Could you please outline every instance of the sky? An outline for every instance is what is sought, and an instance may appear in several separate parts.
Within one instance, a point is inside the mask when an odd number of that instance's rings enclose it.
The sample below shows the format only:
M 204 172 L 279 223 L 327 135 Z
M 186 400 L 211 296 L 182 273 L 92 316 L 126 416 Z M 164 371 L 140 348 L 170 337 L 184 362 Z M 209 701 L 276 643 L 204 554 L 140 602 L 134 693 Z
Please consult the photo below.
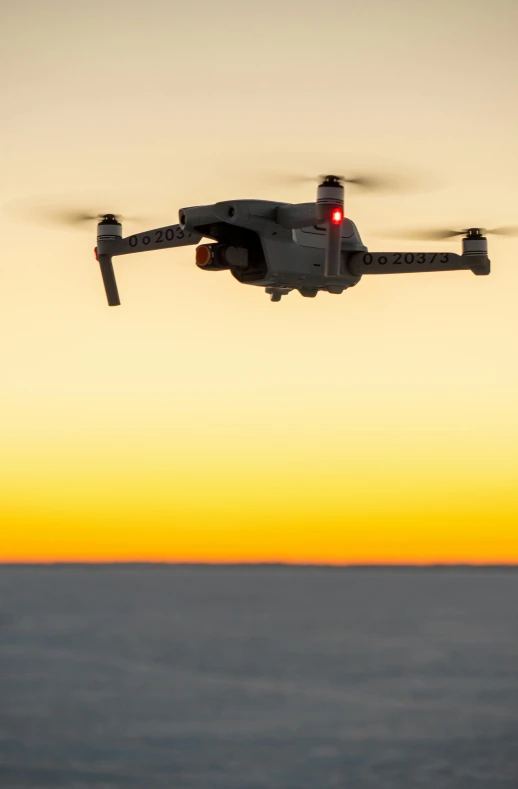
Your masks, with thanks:
M 247 197 L 298 202 L 316 199 L 312 183 L 289 184 L 284 174 L 386 170 L 414 177 L 416 189 L 391 195 L 347 194 L 345 208 L 371 251 L 457 251 L 455 243 L 396 241 L 388 235 L 399 228 L 518 225 L 518 4 L 513 0 L 366 0 L 323 5 L 308 1 L 212 2 L 3 0 L 1 11 L 0 227 L 3 243 L 0 297 L 1 368 L 0 413 L 0 561 L 268 561 L 350 563 L 518 562 L 518 239 L 490 238 L 491 276 L 479 278 L 465 271 L 368 278 L 343 295 L 304 299 L 295 293 L 275 304 L 260 288 L 240 285 L 228 272 L 210 273 L 196 269 L 193 248 L 142 254 L 114 261 L 123 306 L 108 309 L 94 256 L 95 226 L 77 229 L 43 222 L 40 210 L 53 205 L 141 217 L 124 226 L 125 235 L 177 221 L 179 207 Z

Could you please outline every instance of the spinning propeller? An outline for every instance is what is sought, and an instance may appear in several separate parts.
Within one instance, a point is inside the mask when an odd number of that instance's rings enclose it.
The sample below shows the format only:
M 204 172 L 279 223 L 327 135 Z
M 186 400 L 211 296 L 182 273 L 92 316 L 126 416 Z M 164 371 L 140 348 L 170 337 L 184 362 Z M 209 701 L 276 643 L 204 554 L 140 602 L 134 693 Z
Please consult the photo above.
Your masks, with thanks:
M 332 178 L 342 185 L 350 185 L 373 192 L 387 192 L 408 189 L 416 186 L 411 179 L 399 176 L 377 173 L 365 173 L 354 176 L 350 175 L 332 175 L 324 174 L 311 176 L 306 174 L 282 174 L 274 176 L 272 180 L 277 183 L 282 184 L 294 185 L 315 182 L 320 183 L 328 178 Z
M 148 221 L 145 217 L 128 216 L 124 214 L 101 213 L 73 205 L 67 205 L 68 201 L 64 200 L 64 204 L 47 203 L 45 200 L 39 203 L 33 202 L 12 203 L 10 209 L 19 216 L 34 221 L 46 224 L 67 226 L 76 228 L 85 227 L 90 223 L 99 222 L 109 216 L 117 222 L 126 221 L 139 223 Z
M 31 213 L 33 217 L 40 218 L 54 224 L 58 224 L 77 227 L 92 222 L 99 222 L 109 217 L 117 222 L 125 221 L 134 222 L 142 222 L 141 218 L 133 217 L 129 217 L 121 214 L 105 213 L 96 213 L 75 209 L 53 208 L 41 209 Z
M 460 236 L 471 238 L 479 238 L 489 235 L 508 236 L 506 237 L 518 236 L 518 226 L 506 226 L 490 229 L 473 227 L 460 230 L 453 230 L 445 228 L 429 229 L 404 230 L 394 233 L 378 233 L 377 235 L 394 238 L 403 238 L 411 240 L 428 240 L 433 241 L 452 240 Z

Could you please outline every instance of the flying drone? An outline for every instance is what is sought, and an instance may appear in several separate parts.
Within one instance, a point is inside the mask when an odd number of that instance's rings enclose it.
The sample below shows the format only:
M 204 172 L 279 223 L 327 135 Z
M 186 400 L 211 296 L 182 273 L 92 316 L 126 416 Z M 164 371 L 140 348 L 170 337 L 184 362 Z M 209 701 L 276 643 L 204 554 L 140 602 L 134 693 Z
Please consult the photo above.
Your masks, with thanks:
M 180 208 L 178 223 L 123 237 L 120 216 L 111 213 L 77 218 L 98 220 L 96 253 L 109 306 L 118 306 L 120 301 L 112 260 L 119 256 L 168 248 L 195 246 L 195 265 L 205 272 L 229 271 L 240 283 L 264 288 L 273 303 L 295 290 L 305 297 L 314 297 L 321 291 L 337 295 L 358 284 L 363 275 L 468 270 L 477 275 L 489 275 L 490 269 L 486 232 L 504 235 L 516 234 L 516 228 L 498 228 L 490 232 L 474 227 L 458 231 L 434 231 L 428 238 L 438 240 L 462 236 L 462 254 L 450 252 L 370 252 L 364 244 L 353 221 L 344 216 L 344 184 L 375 188 L 381 184 L 373 178 L 347 178 L 335 175 L 320 176 L 315 202 L 295 204 L 255 199 L 228 200 L 214 204 Z

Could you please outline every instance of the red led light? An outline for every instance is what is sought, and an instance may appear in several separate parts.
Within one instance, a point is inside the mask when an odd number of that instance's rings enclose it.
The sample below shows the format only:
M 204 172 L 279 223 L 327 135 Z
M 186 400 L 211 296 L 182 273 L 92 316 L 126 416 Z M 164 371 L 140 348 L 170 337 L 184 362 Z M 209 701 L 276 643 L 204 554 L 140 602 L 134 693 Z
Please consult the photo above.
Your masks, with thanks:
M 342 210 L 337 208 L 338 209 L 333 209 L 331 216 L 331 220 L 333 224 L 338 225 L 342 223 L 343 218 L 343 214 Z
M 98 255 L 97 246 L 94 250 L 95 259 L 98 261 Z

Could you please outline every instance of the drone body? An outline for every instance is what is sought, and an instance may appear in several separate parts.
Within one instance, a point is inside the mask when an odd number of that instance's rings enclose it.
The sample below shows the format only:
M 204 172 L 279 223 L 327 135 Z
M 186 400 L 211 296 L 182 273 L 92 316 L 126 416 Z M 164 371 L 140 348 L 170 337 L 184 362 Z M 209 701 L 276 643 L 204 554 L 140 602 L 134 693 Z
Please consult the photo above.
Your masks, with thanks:
M 487 255 L 487 240 L 477 228 L 466 231 L 461 255 L 449 252 L 440 253 L 406 252 L 370 253 L 362 241 L 354 223 L 343 216 L 343 185 L 338 177 L 328 176 L 319 184 L 316 203 L 291 204 L 260 200 L 237 200 L 180 209 L 179 223 L 122 238 L 122 227 L 114 214 L 106 214 L 98 225 L 96 255 L 99 262 L 109 306 L 120 305 L 112 260 L 116 256 L 159 249 L 196 245 L 196 266 L 206 271 L 229 271 L 239 282 L 264 288 L 274 302 L 295 289 L 304 297 L 315 297 L 319 291 L 338 294 L 357 284 L 364 274 L 395 273 L 424 271 L 469 270 L 478 275 L 490 274 L 490 265 Z M 205 238 L 211 242 L 199 244 Z

